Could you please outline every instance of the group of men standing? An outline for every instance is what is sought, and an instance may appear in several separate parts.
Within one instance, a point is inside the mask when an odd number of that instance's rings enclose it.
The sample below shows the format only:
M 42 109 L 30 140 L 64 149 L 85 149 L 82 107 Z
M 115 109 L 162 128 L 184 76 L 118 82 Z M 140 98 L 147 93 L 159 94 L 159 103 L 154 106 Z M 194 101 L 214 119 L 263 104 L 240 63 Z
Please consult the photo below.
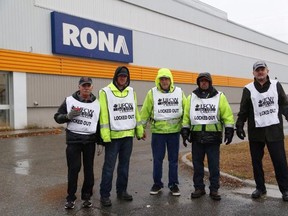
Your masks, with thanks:
M 234 133 L 234 120 L 233 113 L 227 99 L 223 93 L 215 89 L 212 84 L 212 76 L 208 73 L 200 73 L 197 79 L 197 88 L 186 98 L 182 89 L 174 85 L 173 77 L 171 71 L 166 68 L 159 69 L 155 81 L 155 87 L 149 90 L 145 98 L 141 111 L 138 111 L 136 93 L 130 85 L 130 73 L 127 67 L 121 66 L 116 69 L 112 82 L 100 90 L 98 101 L 92 92 L 93 86 L 91 77 L 82 77 L 79 81 L 79 90 L 65 99 L 54 116 L 55 121 L 60 124 L 67 123 L 66 134 L 66 154 L 68 170 L 68 187 L 65 208 L 72 209 L 75 205 L 78 177 L 81 167 L 81 160 L 83 161 L 84 175 L 84 180 L 81 191 L 82 207 L 92 207 L 91 197 L 93 193 L 94 179 L 93 166 L 96 149 L 96 144 L 105 146 L 105 155 L 100 186 L 100 201 L 103 206 L 107 207 L 112 205 L 110 194 L 112 187 L 113 173 L 118 157 L 116 186 L 117 198 L 127 201 L 133 201 L 133 196 L 127 192 L 130 159 L 132 151 L 134 138 L 146 140 L 146 127 L 149 123 L 152 135 L 151 144 L 153 159 L 153 184 L 149 194 L 154 195 L 159 193 L 164 186 L 162 179 L 163 161 L 167 150 L 169 166 L 168 181 L 168 187 L 173 196 L 180 196 L 178 176 L 178 162 L 180 135 L 182 136 L 184 146 L 187 147 L 187 141 L 192 143 L 192 161 L 194 169 L 193 180 L 195 190 L 191 194 L 191 198 L 198 198 L 206 194 L 204 180 L 204 159 L 207 154 L 209 172 L 210 190 L 209 196 L 214 200 L 220 200 L 219 187 L 220 170 L 219 165 L 220 145 L 223 141 L 224 133 L 224 143 L 231 144 Z M 253 66 L 254 81 L 244 87 L 236 128 L 236 133 L 239 138 L 245 139 L 244 124 L 248 119 L 248 134 L 256 189 L 252 194 L 252 198 L 259 198 L 266 193 L 262 160 L 266 143 L 274 166 L 277 181 L 284 201 L 288 201 L 288 172 L 285 152 L 282 113 L 288 121 L 288 100 L 280 83 L 269 79 L 266 62 L 258 61 Z

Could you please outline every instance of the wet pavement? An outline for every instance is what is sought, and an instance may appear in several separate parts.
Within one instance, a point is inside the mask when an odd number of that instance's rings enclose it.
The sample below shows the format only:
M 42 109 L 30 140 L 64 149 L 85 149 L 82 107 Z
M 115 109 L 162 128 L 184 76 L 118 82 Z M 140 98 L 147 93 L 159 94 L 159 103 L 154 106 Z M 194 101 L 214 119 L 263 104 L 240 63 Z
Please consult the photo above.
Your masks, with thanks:
M 283 202 L 276 186 L 269 187 L 267 197 L 259 200 L 251 200 L 250 195 L 254 189 L 253 182 L 247 182 L 247 187 L 233 189 L 223 186 L 219 189 L 222 196 L 222 201 L 214 201 L 207 195 L 200 198 L 191 200 L 190 195 L 193 189 L 192 178 L 192 170 L 184 163 L 180 161 L 179 172 L 179 176 L 181 196 L 177 197 L 171 196 L 167 187 L 168 171 L 167 158 L 165 158 L 163 169 L 163 179 L 165 186 L 161 193 L 153 196 L 149 195 L 149 191 L 153 183 L 152 178 L 152 158 L 149 138 L 145 141 L 135 141 L 130 167 L 130 174 L 128 191 L 133 195 L 134 200 L 130 202 L 121 201 L 116 198 L 115 185 L 115 173 L 112 193 L 111 191 L 112 207 L 101 207 L 100 202 L 99 187 L 104 154 L 95 157 L 95 181 L 94 194 L 92 198 L 93 207 L 89 209 L 85 209 L 81 208 L 82 201 L 77 198 L 75 209 L 68 211 L 64 209 L 65 197 L 66 197 L 67 171 L 65 155 L 65 133 L 55 135 L 47 135 L 0 139 L 0 170 L 1 174 L 0 179 L 0 209 L 1 215 L 8 216 L 44 216 L 71 215 L 80 216 L 101 215 L 105 216 L 112 215 L 157 215 L 161 216 L 168 215 L 260 215 L 288 215 L 288 202 Z M 77 197 L 80 197 L 80 190 L 83 178 L 82 171 L 79 177 Z M 190 148 L 185 148 L 181 144 L 181 156 L 190 151 Z M 209 192 L 207 186 L 205 192 Z

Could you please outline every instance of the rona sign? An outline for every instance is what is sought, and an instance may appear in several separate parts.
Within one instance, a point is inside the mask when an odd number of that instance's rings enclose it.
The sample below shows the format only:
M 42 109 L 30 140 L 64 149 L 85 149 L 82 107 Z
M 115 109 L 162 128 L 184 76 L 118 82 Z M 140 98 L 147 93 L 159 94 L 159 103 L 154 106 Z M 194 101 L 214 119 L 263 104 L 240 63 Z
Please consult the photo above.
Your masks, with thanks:
M 133 62 L 132 32 L 133 31 L 101 23 L 85 19 L 56 12 L 51 12 L 52 44 L 52 53 L 57 54 L 69 55 L 83 57 L 106 60 L 122 62 Z

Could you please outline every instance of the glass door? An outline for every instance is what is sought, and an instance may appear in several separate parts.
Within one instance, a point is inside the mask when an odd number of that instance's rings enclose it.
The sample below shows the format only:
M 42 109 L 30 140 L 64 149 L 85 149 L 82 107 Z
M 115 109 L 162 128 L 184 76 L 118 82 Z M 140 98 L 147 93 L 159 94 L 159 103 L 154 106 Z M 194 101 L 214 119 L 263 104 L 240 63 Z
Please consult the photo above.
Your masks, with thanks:
M 9 73 L 7 72 L 1 72 L 0 70 L 0 130 L 10 129 L 10 110 L 9 89 Z

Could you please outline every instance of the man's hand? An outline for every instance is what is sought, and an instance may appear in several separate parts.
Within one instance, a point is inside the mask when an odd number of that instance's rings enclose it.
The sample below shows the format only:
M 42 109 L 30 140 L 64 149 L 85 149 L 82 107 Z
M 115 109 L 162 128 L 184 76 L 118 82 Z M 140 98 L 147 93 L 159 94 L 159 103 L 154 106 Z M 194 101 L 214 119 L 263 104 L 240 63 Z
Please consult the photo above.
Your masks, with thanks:
M 225 133 L 224 140 L 225 144 L 227 145 L 231 143 L 234 135 L 234 128 L 230 127 L 226 127 L 225 129 Z
M 79 108 L 75 108 L 73 109 L 67 114 L 67 118 L 70 120 L 80 115 L 81 113 L 81 109 Z
M 243 140 L 244 140 L 244 139 L 246 136 L 245 132 L 243 128 L 244 127 L 237 127 L 236 129 L 236 133 L 239 138 Z
M 187 145 L 186 141 L 190 142 L 189 138 L 190 130 L 189 128 L 182 128 L 180 132 L 181 135 L 183 140 L 183 144 L 186 148 L 187 146 Z

